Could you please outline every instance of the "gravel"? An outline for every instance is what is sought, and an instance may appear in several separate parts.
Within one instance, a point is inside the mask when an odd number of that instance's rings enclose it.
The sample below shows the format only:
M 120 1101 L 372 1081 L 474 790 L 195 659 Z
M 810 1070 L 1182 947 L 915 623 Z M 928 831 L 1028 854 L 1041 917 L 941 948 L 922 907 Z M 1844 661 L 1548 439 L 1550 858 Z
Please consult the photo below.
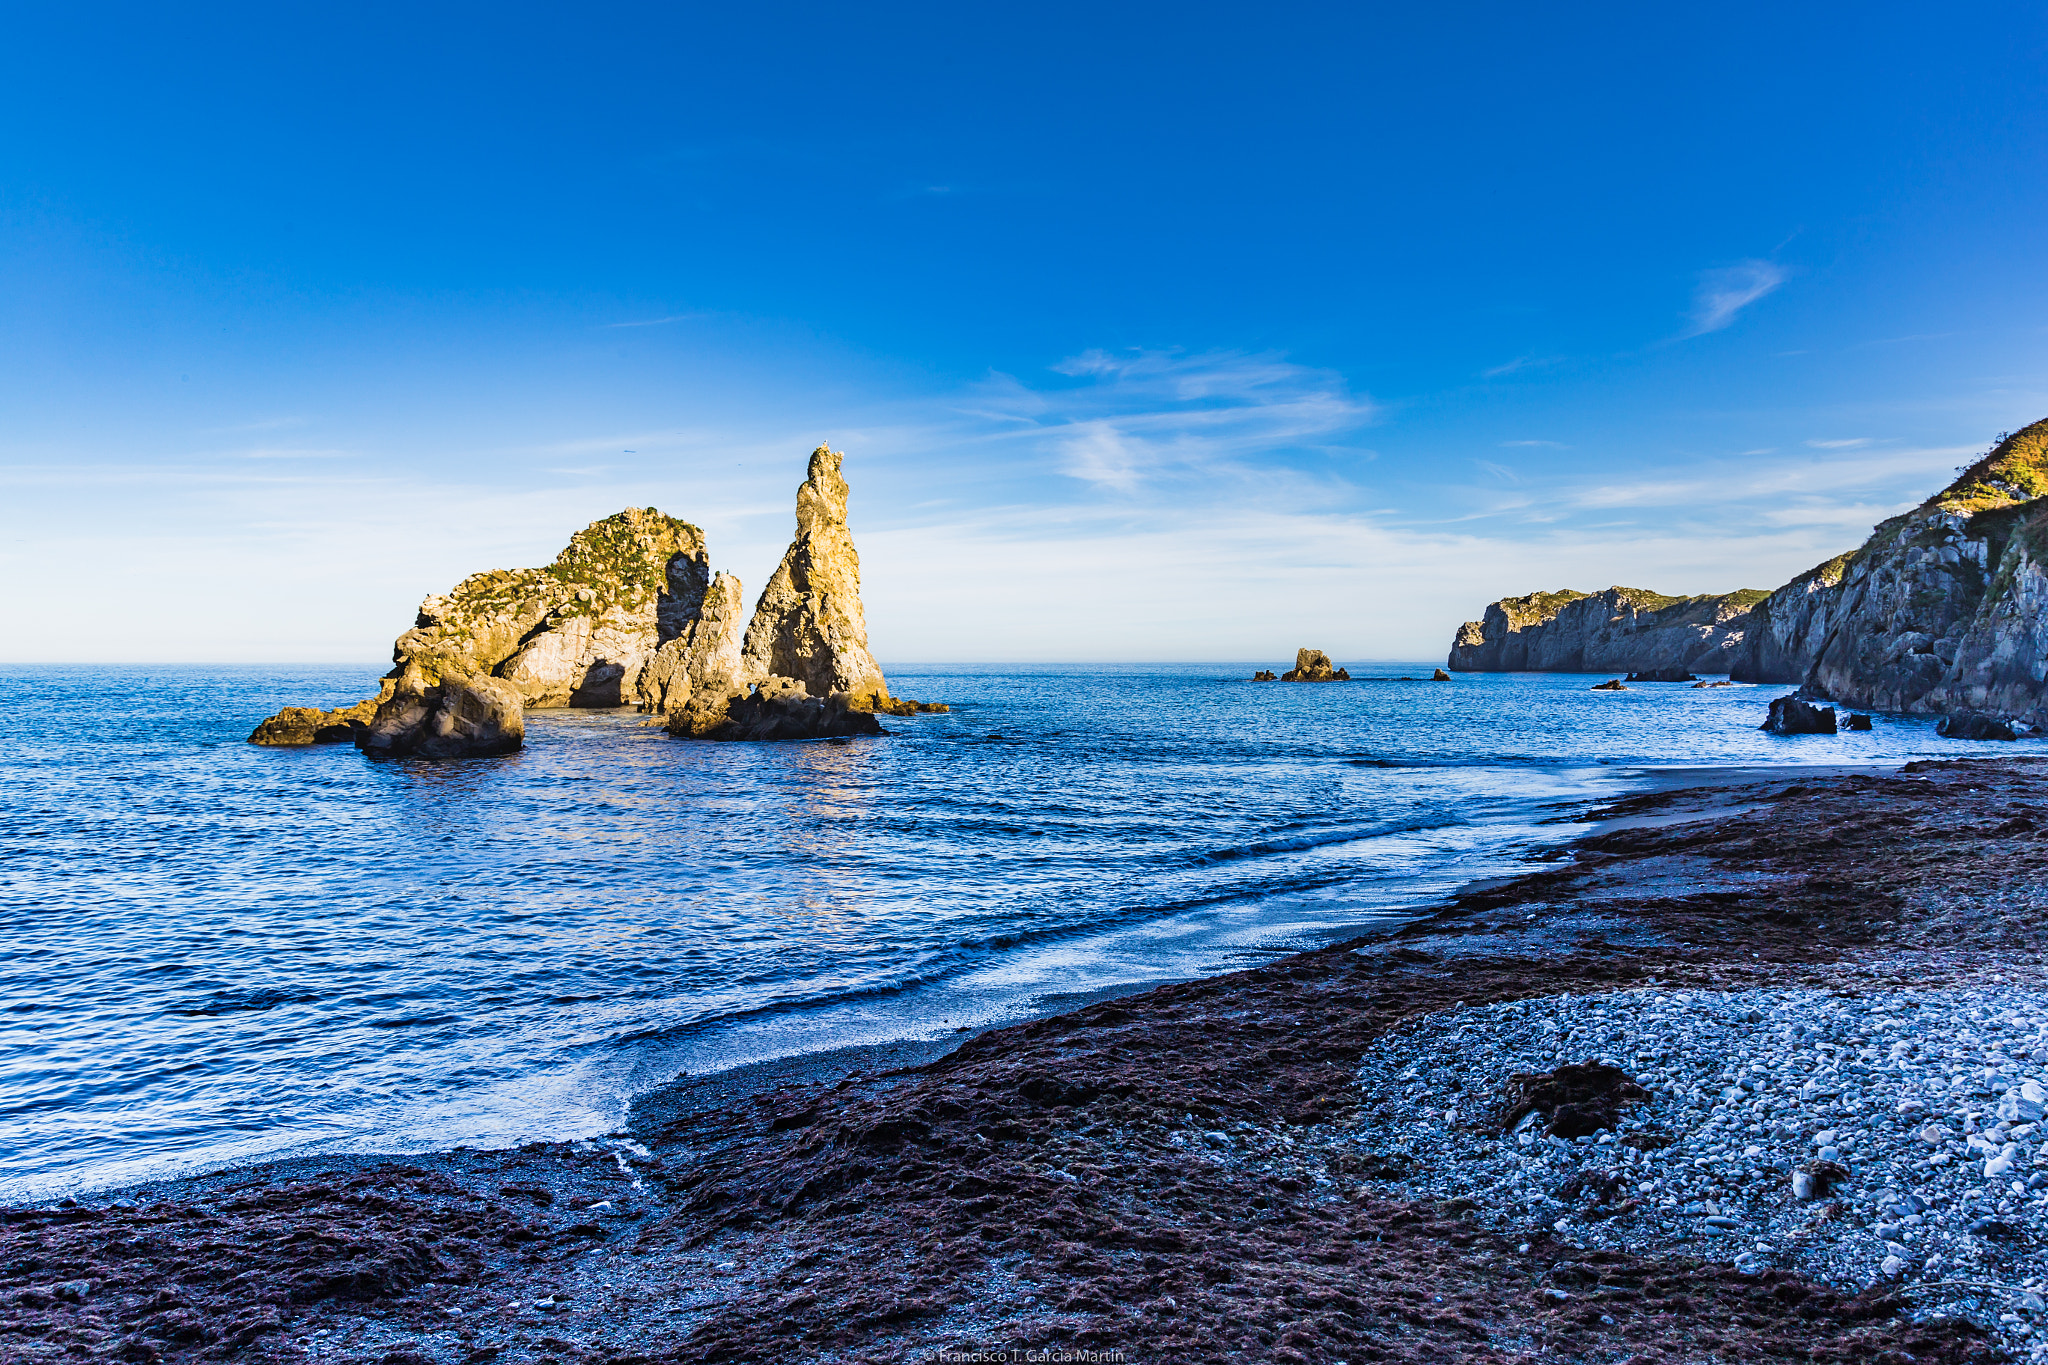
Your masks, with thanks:
M 2048 1360 L 2048 1314 L 2041 1251 L 2048 1239 L 2048 1126 L 2039 1122 L 2048 1086 L 2048 992 L 1987 985 L 1968 989 L 1847 993 L 1782 989 L 1729 992 L 1653 989 L 1529 1000 L 1428 1015 L 1386 1036 L 1366 1053 L 1358 1075 L 1364 1103 L 1358 1122 L 1307 1131 L 1328 1172 L 1365 1171 L 1377 1194 L 1477 1201 L 1476 1217 L 1497 1227 L 1548 1228 L 1575 1244 L 1643 1252 L 1684 1250 L 1755 1274 L 1774 1267 L 1854 1289 L 1893 1281 L 1922 1317 L 1961 1312 L 1989 1329 L 2015 1354 Z M 1500 1122 L 1520 1088 L 1511 1078 L 1596 1059 L 1624 1069 L 1652 1098 L 1623 1105 L 1616 1127 L 1571 1140 L 1545 1135 L 1548 1115 L 1532 1114 L 1505 1136 Z M 1793 1177 L 1804 1168 L 1819 1195 L 1795 1198 Z

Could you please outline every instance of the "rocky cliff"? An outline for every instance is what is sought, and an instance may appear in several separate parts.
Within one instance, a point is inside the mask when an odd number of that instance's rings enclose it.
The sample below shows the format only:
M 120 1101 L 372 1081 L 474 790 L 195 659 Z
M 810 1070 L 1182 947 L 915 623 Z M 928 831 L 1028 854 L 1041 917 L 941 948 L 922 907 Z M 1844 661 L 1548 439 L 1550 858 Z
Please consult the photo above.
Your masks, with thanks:
M 2048 469 L 2048 419 L 2006 436 L 1939 494 L 1907 513 L 1881 523 L 1861 547 L 1802 575 L 1759 604 L 1730 672 L 1739 680 L 1800 683 L 1808 694 L 1856 707 L 1905 712 L 1983 711 L 2036 723 L 2048 722 Z
M 1451 670 L 1473 672 L 1516 671 L 1600 672 L 1678 670 L 1697 672 L 1726 672 L 1730 655 L 1742 640 L 1745 621 L 1753 605 L 1767 596 L 1763 590 L 1743 590 L 1721 595 L 1673 597 L 1641 589 L 1616 586 L 1590 595 L 1569 589 L 1504 599 L 1489 605 L 1482 621 L 1466 622 L 1456 636 L 1447 664 Z

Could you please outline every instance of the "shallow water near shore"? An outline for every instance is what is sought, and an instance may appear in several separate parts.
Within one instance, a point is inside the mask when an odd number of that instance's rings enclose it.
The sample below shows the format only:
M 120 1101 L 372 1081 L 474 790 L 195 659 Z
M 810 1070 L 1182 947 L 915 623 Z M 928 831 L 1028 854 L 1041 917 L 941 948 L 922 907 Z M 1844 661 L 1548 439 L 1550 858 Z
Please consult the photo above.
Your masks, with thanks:
M 1529 849 L 1575 832 L 1550 820 L 1561 805 L 1623 794 L 1669 767 L 1887 763 L 1980 750 L 1935 737 L 1927 719 L 1880 717 L 1871 732 L 1784 740 L 1754 729 L 1776 688 L 1651 686 L 1602 695 L 1581 675 L 1462 675 L 1451 682 L 1251 683 L 1250 665 L 891 667 L 898 693 L 953 703 L 952 714 L 888 721 L 889 737 L 843 744 L 721 745 L 675 742 L 630 713 L 532 712 L 522 754 L 462 763 L 369 762 L 347 746 L 273 751 L 242 742 L 255 722 L 282 704 L 344 704 L 372 690 L 376 667 L 0 667 L 0 903 L 11 950 L 0 967 L 0 1197 L 27 1198 L 306 1150 L 400 1150 L 571 1137 L 615 1127 L 633 1096 L 670 1079 L 803 1052 L 942 1035 L 1026 1017 L 1078 996 L 1224 971 L 1392 923 L 1468 880 L 1513 872 Z M 1359 675 L 1428 677 L 1432 664 L 1353 667 Z

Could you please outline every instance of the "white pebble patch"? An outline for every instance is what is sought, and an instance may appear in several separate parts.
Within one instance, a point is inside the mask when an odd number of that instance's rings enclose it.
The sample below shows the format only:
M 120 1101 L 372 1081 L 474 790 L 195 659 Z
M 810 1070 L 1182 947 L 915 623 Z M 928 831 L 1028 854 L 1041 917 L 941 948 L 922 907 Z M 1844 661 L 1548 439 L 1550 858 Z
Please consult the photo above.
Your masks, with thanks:
M 1574 1244 L 1726 1260 L 1747 1274 L 1777 1268 L 1851 1289 L 1894 1280 L 1922 1315 L 1964 1311 L 2019 1355 L 2047 1359 L 2048 1129 L 2048 993 L 2008 986 L 1920 991 L 1643 990 L 1539 999 L 1431 1014 L 1384 1037 L 1365 1055 L 1358 1075 L 1364 1107 L 1358 1122 L 1324 1138 L 1336 1156 L 1363 1157 L 1371 1189 L 1384 1197 L 1476 1200 L 1479 1219 L 1505 1229 L 1549 1229 Z M 1615 1127 L 1570 1141 L 1543 1135 L 1544 1119 L 1502 1135 L 1514 1075 L 1596 1060 L 1621 1068 L 1653 1097 L 1621 1108 Z M 1795 1168 L 1824 1160 L 1848 1168 L 1848 1179 L 1816 1199 L 1794 1197 Z

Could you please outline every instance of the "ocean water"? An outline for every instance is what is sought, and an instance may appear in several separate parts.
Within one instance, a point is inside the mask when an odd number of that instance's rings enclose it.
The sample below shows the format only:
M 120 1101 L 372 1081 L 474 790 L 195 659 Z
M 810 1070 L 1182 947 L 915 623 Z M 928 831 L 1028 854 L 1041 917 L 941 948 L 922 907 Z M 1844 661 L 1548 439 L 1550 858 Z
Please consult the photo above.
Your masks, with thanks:
M 1513 871 L 1530 850 L 1574 832 L 1550 821 L 1564 803 L 1627 792 L 1652 767 L 1889 761 L 1964 751 L 1921 719 L 1880 717 L 1872 733 L 1785 739 L 1755 729 L 1774 688 L 1656 686 L 1600 695 L 1579 675 L 1463 675 L 1449 683 L 1253 684 L 1250 665 L 890 668 L 898 693 L 952 703 L 952 714 L 887 721 L 889 736 L 842 744 L 723 745 L 674 741 L 629 712 L 532 712 L 522 754 L 459 763 L 371 762 L 344 745 L 280 751 L 243 743 L 254 722 L 283 704 L 345 704 L 372 690 L 377 667 L 0 666 L 0 1198 L 31 1198 L 308 1149 L 403 1150 L 577 1136 L 615 1127 L 634 1094 L 677 1075 L 836 1046 L 935 1036 L 1022 1017 L 1094 991 L 1224 971 L 1381 926 L 1473 878 Z M 1430 663 L 1353 670 L 1427 678 Z

